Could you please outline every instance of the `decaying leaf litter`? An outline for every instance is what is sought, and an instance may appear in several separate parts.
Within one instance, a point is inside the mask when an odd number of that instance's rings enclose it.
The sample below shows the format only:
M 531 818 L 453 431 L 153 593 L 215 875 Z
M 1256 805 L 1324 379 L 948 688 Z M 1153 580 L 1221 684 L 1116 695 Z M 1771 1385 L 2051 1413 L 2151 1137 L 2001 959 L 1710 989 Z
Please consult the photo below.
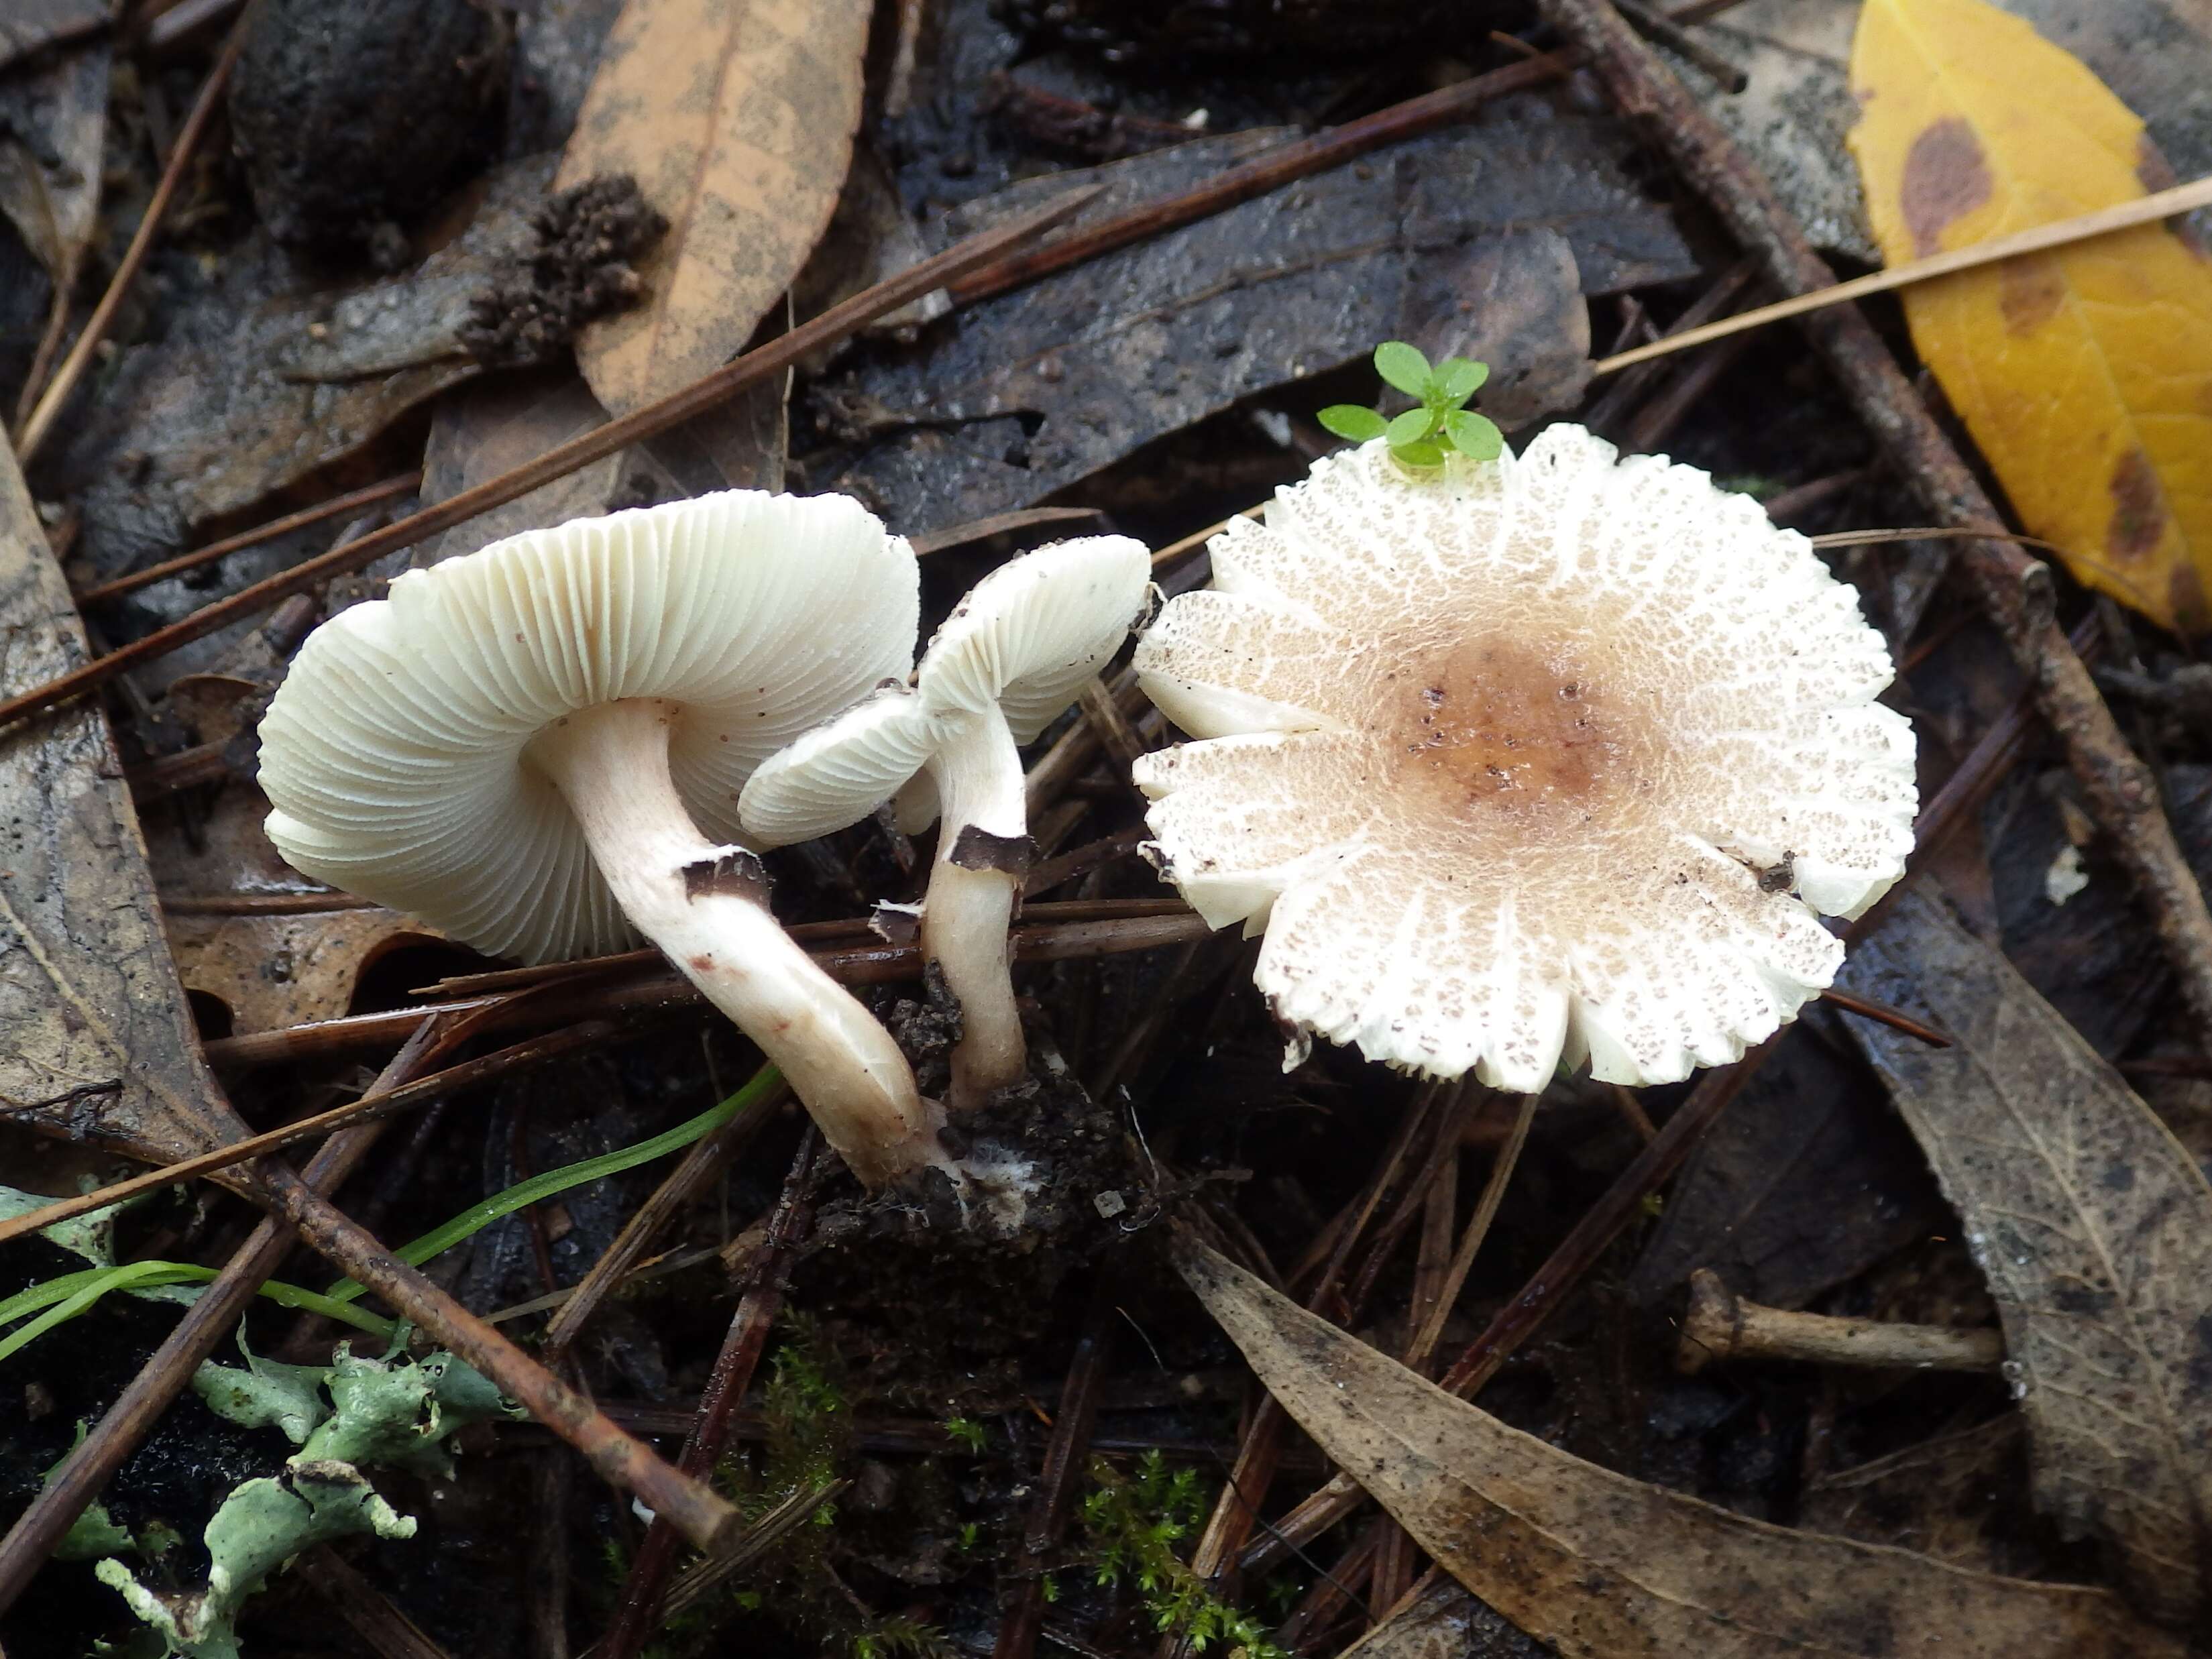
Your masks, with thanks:
M 1867 305 L 1887 345 L 1826 314 L 1610 374 L 1592 364 L 1675 328 L 1814 284 L 1810 249 L 1901 261 L 2197 176 L 2208 40 L 2179 5 L 2043 1 L 1688 7 L 1689 38 L 1626 32 L 1604 0 L 1486 6 L 1445 22 L 1415 8 L 1149 8 L 557 3 L 513 15 L 443 0 L 247 7 L 40 5 L 0 29 L 0 392 L 30 464 L 4 514 L 9 698 L 334 548 L 306 593 L 236 601 L 81 702 L 9 726 L 4 1179 L 22 1207 L 387 1089 L 410 1109 L 343 1133 L 335 1207 L 246 1164 L 218 1179 L 276 1200 L 338 1272 L 219 1186 L 171 1186 L 116 1216 L 114 1268 L 25 1236 L 0 1245 L 0 1483 L 23 1518 L 0 1547 L 0 1645 L 73 1653 L 99 1638 L 248 1651 L 992 1650 L 1504 1651 L 2183 1651 L 2200 1621 L 2206 1533 L 2202 1278 L 2212 934 L 2193 876 L 2212 856 L 2189 592 L 2194 477 L 2182 406 L 2206 376 L 2191 334 L 2132 319 L 2195 313 L 2201 258 L 2164 228 L 1942 280 Z M 257 722 L 314 623 L 519 531 L 733 487 L 850 493 L 917 542 L 925 634 L 984 575 L 1045 541 L 1117 531 L 1163 550 L 1296 480 L 1336 445 L 1318 411 L 1372 398 L 1381 339 L 1489 366 L 1474 404 L 1522 450 L 1555 420 L 1696 465 L 1808 532 L 2001 526 L 1958 459 L 1985 463 L 2037 544 L 1835 538 L 1827 557 L 1901 663 L 1924 807 L 1906 891 L 1853 927 L 1838 994 L 1734 1066 L 1638 1088 L 1562 1073 L 1540 1099 L 1401 1077 L 1324 1042 L 1291 1069 L 1236 931 L 1209 934 L 1136 853 L 1173 728 L 1115 665 L 1027 753 L 1028 879 L 1014 952 L 1033 1076 L 962 1130 L 1048 1173 L 1015 1240 L 986 1237 L 943 1195 L 866 1198 L 751 1076 L 758 1057 L 653 957 L 512 969 L 296 874 L 261 836 Z M 426 1365 L 486 1316 L 600 1407 L 598 1468 L 622 1481 L 705 1475 L 752 1540 L 700 1564 L 537 1423 L 461 1428 L 455 1476 L 309 1460 L 221 1376 L 331 1377 L 386 1342 L 397 1295 Z M 896 902 L 922 898 L 933 835 L 905 812 L 770 854 L 778 916 L 878 1012 L 934 1097 L 962 1032 Z M 1780 1355 L 1675 1372 L 1674 1321 L 1701 1268 L 1747 1303 L 1903 1328 L 2001 1332 L 2002 1372 L 1899 1373 Z M 922 258 L 1061 204 L 1066 254 L 1020 280 L 1021 242 L 809 335 L 809 320 Z M 1958 388 L 1994 363 L 1930 317 L 1994 305 L 2007 374 L 2045 414 L 2017 457 Z M 2074 162 L 1936 64 L 1997 67 L 2113 136 Z M 298 1547 L 261 1517 L 283 1502 L 357 1514 L 255 1593 L 197 1599 L 225 1560 L 258 1574 Z M 2045 334 L 2086 305 L 2118 401 L 2083 401 L 2080 351 Z M 1804 844 L 1737 852 L 1771 894 L 1821 880 Z M 656 404 L 749 349 L 767 368 L 712 407 Z M 97 602 L 76 596 L 228 537 L 246 549 Z M 466 1348 L 578 1438 L 520 1350 Z M 1905 319 L 1949 401 L 1880 370 Z M 142 269 L 125 249 L 165 162 L 175 178 Z M 2102 479 L 2051 509 L 2010 467 Z M 1189 550 L 1155 567 L 1170 594 L 1223 574 Z M 421 1293 L 386 1277 L 387 1245 L 431 1248 Z M 1854 86 L 1893 124 L 1844 138 Z

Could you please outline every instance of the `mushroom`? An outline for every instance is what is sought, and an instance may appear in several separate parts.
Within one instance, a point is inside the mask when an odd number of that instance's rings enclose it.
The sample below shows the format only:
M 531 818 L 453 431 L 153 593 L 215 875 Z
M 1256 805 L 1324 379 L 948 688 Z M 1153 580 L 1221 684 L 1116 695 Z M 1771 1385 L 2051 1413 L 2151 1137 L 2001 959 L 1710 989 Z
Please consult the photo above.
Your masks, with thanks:
M 947 619 L 922 656 L 910 688 L 890 688 L 764 762 L 745 785 L 738 806 L 746 831 L 770 847 L 810 838 L 849 825 L 898 795 L 902 828 L 921 829 L 942 811 L 944 823 L 922 910 L 921 934 L 925 958 L 939 969 L 961 1009 L 963 1034 L 953 1052 L 951 1106 L 969 1107 L 1025 1075 L 1027 1054 L 1011 981 L 1008 927 L 1029 859 L 1024 781 L 1018 748 L 1034 740 L 1128 635 L 1149 597 L 1150 559 L 1142 544 L 1121 536 L 1072 539 L 1012 560 L 983 579 Z
M 289 862 L 307 874 L 416 915 L 486 953 L 537 963 L 624 948 L 642 933 L 777 1065 L 854 1173 L 872 1186 L 945 1158 L 907 1060 L 884 1026 L 795 945 L 769 913 L 765 870 L 738 833 L 738 793 L 760 760 L 907 667 L 918 622 L 918 568 L 910 548 L 853 500 L 733 491 L 530 532 L 393 581 L 388 599 L 349 608 L 314 631 L 297 656 L 261 725 L 261 783 L 273 806 L 266 830 Z
M 1773 526 L 1756 503 L 1662 457 L 1630 458 L 1578 427 L 1553 426 L 1522 454 L 1407 471 L 1379 441 L 1317 462 L 1309 477 L 1212 539 L 1213 587 L 1172 599 L 1139 641 L 1134 663 L 1147 694 L 1195 742 L 1139 759 L 1155 861 L 1208 921 L 1265 933 L 1255 980 L 1301 1055 L 1313 1032 L 1404 1068 L 1531 1092 L 1585 1058 L 1600 1080 L 1672 1082 L 1763 1041 L 1833 977 L 1843 948 L 1814 914 L 1856 917 L 1901 875 L 1917 802 L 1911 725 L 1875 699 L 1893 676 L 1886 645 L 1802 536 Z

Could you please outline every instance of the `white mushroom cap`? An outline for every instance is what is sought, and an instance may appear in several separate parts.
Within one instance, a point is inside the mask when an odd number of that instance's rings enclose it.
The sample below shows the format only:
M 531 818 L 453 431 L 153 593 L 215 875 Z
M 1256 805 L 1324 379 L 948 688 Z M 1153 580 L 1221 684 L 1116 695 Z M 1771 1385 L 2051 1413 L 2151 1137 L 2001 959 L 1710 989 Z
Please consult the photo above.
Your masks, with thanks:
M 1261 524 L 1239 520 L 1212 541 L 1214 589 L 1175 599 L 1140 641 L 1135 662 L 1148 694 L 1198 742 L 1137 762 L 1161 866 L 1207 920 L 1267 933 L 1255 978 L 1280 1018 L 1399 1066 L 1527 1091 L 1587 1055 L 1597 1078 L 1634 1084 L 1675 1080 L 1765 1038 L 1832 977 L 1843 949 L 1813 914 L 1860 915 L 1901 874 L 1917 802 L 1910 724 L 1875 700 L 1893 673 L 1884 642 L 1805 541 L 1694 469 L 1617 452 L 1580 428 L 1553 426 L 1516 458 L 1407 474 L 1378 442 L 1317 464 L 1307 481 L 1279 493 Z
M 635 938 L 561 793 L 526 758 L 533 738 L 568 714 L 618 699 L 664 699 L 681 706 L 670 735 L 670 770 L 684 805 L 709 836 L 738 840 L 738 793 L 761 760 L 907 668 L 918 621 L 918 568 L 910 548 L 853 500 L 734 491 L 531 532 L 394 581 L 388 600 L 355 606 L 318 629 L 300 653 L 264 720 L 262 784 L 273 805 L 267 831 L 289 862 L 307 874 L 428 920 L 483 951 L 535 963 L 624 947 Z
M 744 828 L 764 845 L 782 845 L 833 832 L 860 820 L 906 787 L 939 748 L 948 726 L 967 716 L 997 710 L 1017 745 L 1032 742 L 1119 647 L 1143 610 L 1150 584 L 1150 556 L 1142 544 L 1126 537 L 1103 536 L 1068 540 L 1016 558 L 988 574 L 951 613 L 922 655 L 912 690 L 890 690 L 807 735 L 759 768 L 744 788 L 740 802 Z M 902 799 L 902 826 L 919 830 L 935 817 L 936 793 L 918 783 Z

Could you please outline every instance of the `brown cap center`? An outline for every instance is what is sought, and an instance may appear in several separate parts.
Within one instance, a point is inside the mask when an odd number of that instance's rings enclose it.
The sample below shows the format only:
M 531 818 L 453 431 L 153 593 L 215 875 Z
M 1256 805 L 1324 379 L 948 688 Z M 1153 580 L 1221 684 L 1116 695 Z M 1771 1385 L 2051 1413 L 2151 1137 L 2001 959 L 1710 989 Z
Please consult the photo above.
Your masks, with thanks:
M 1383 714 L 1388 750 L 1407 783 L 1438 804 L 1449 821 L 1474 827 L 1502 813 L 1525 829 L 1583 822 L 1621 793 L 1633 789 L 1637 767 L 1629 735 L 1638 724 L 1580 653 L 1492 635 L 1411 653 L 1390 677 Z

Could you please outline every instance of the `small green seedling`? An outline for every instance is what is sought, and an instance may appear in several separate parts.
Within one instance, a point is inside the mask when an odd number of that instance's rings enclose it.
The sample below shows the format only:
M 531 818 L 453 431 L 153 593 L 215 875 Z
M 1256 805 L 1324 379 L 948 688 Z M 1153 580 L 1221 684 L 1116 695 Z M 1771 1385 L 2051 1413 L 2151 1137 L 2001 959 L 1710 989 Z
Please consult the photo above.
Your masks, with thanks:
M 980 1455 L 986 1450 L 988 1436 L 985 1425 L 974 1419 L 956 1415 L 945 1420 L 941 1425 L 948 1436 L 966 1447 L 971 1453 Z
M 1392 417 L 1358 404 L 1331 405 L 1318 410 L 1317 420 L 1330 433 L 1356 443 L 1386 439 L 1394 459 L 1408 467 L 1431 468 L 1441 465 L 1450 451 L 1479 461 L 1494 460 L 1503 450 L 1502 433 L 1492 421 L 1463 407 L 1486 380 L 1489 370 L 1484 363 L 1455 357 L 1432 368 L 1423 353 L 1409 343 L 1392 340 L 1376 347 L 1374 363 L 1385 383 L 1417 400 L 1416 407 Z

